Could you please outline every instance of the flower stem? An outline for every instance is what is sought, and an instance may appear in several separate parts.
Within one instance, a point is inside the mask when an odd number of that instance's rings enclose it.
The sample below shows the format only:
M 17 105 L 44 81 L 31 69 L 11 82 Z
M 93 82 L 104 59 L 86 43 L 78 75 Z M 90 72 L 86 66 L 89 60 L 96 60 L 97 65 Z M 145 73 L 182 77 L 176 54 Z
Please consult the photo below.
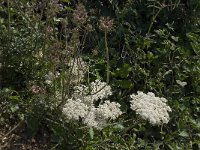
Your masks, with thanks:
M 106 79 L 107 77 L 106 81 L 107 85 L 109 82 L 110 70 L 109 57 L 109 53 L 107 39 L 107 33 L 105 30 L 105 43 L 106 53 L 107 67 L 106 73 L 107 71 Z
M 162 8 L 159 8 L 159 9 L 155 15 L 155 16 L 152 17 L 152 20 L 147 32 L 147 34 L 149 34 L 152 28 L 153 24 L 155 21 L 160 12 L 161 12 Z
M 8 27 L 7 25 L 8 34 L 10 34 L 10 4 L 9 0 L 7 0 L 7 7 L 8 21 Z

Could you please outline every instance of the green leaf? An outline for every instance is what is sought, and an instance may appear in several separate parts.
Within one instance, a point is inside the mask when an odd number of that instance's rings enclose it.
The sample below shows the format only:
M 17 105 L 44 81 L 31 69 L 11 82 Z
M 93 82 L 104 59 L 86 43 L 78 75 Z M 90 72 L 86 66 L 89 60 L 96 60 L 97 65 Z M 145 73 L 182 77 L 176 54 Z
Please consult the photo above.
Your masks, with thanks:
M 112 128 L 119 130 L 123 130 L 124 128 L 125 127 L 121 124 L 117 124 Z
M 71 0 L 62 0 L 62 2 L 71 3 Z
M 112 73 L 114 76 L 118 76 L 122 78 L 127 78 L 132 70 L 133 70 L 132 66 L 131 68 L 129 64 L 125 64 L 121 67 L 116 69 L 116 71 Z
M 67 11 L 71 11 L 74 10 L 70 7 L 65 7 L 63 8 Z
M 187 82 L 183 82 L 179 80 L 176 80 L 177 84 L 178 84 L 183 87 L 187 85 Z
M 39 128 L 38 129 L 39 125 L 39 121 L 36 117 L 32 116 L 31 116 L 27 118 L 27 136 L 30 138 L 34 137 L 37 132 Z
M 188 33 L 187 36 L 191 41 L 190 43 L 194 51 L 197 55 L 200 55 L 200 36 L 194 33 Z
M 93 128 L 90 128 L 89 130 L 89 134 L 91 139 L 94 139 L 94 132 Z
M 189 134 L 185 131 L 181 131 L 179 134 L 179 136 L 187 138 L 188 136 L 189 138 Z
M 14 106 L 13 106 L 10 108 L 13 114 L 15 112 L 20 108 L 18 107 L 20 106 L 16 105 Z
M 132 84 L 131 80 L 117 80 L 116 83 L 117 86 L 127 89 L 131 88 L 133 86 L 133 82 Z
M 172 39 L 176 42 L 178 42 L 179 37 L 171 36 Z
M 20 96 L 10 96 L 9 99 L 14 102 L 18 102 L 20 100 Z
M 174 150 L 174 149 L 171 145 L 167 144 L 167 145 L 170 150 Z

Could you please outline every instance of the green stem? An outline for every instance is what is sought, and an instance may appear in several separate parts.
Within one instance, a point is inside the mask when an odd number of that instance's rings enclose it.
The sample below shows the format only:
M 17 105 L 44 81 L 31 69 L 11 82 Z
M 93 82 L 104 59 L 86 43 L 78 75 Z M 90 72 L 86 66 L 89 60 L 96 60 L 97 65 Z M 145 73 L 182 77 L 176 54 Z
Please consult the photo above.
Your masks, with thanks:
M 155 20 L 159 14 L 161 12 L 162 8 L 159 8 L 158 12 L 152 17 L 152 20 L 147 32 L 147 34 L 149 34 L 152 28 L 153 24 L 155 21 Z
M 81 49 L 82 50 L 83 50 L 85 42 L 86 42 L 87 31 L 85 31 L 84 34 L 83 39 L 80 45 Z
M 105 43 L 106 53 L 107 67 L 107 71 L 106 69 L 107 74 L 106 79 L 107 77 L 106 81 L 107 85 L 109 82 L 110 70 L 109 57 L 109 53 L 107 39 L 107 33 L 105 30 Z
M 5 50 L 3 50 L 3 55 L 5 55 L 5 59 L 4 57 L 5 60 L 9 55 L 8 56 L 10 49 L 10 47 L 11 43 L 10 45 L 11 40 L 10 27 L 10 17 L 11 19 L 10 12 L 10 2 L 11 1 L 7 0 L 7 13 L 8 17 L 7 24 L 7 32 L 6 39 L 7 41 L 5 46 Z M 7 61 L 3 61 L 2 67 L 3 66 L 7 66 Z
M 9 0 L 7 0 L 7 7 L 8 21 L 8 27 L 7 25 L 8 34 L 10 34 L 10 4 Z

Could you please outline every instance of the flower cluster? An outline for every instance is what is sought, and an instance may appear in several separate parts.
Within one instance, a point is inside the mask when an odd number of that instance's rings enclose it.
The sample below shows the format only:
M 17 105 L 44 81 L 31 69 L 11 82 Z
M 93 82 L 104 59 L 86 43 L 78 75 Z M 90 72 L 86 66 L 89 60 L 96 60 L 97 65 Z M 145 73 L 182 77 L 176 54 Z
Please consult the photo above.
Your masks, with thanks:
M 168 123 L 170 118 L 168 112 L 171 112 L 171 108 L 166 104 L 167 100 L 164 98 L 155 97 L 154 93 L 150 92 L 149 92 L 146 94 L 142 92 L 137 92 L 137 95 L 133 94 L 130 97 L 132 98 L 131 105 L 131 109 L 135 111 L 136 111 L 136 113 L 140 115 L 143 119 L 147 120 L 153 125 L 159 125 L 163 123 Z
M 79 23 L 83 23 L 86 22 L 87 18 L 88 18 L 86 10 L 83 4 L 81 4 L 77 5 L 77 6 L 73 13 L 74 20 Z
M 84 80 L 85 72 L 86 74 L 87 70 L 88 66 L 87 66 L 86 62 L 84 62 L 82 58 L 75 58 L 71 60 L 70 61 L 68 64 L 69 68 L 70 66 L 70 71 L 72 75 L 71 77 L 72 77 L 71 81 L 73 82 L 71 83 L 78 83 Z
M 88 86 L 83 85 L 75 86 L 74 88 L 75 90 L 73 96 L 75 99 L 80 98 L 81 98 L 84 103 L 88 105 L 93 105 L 94 102 L 100 99 L 106 98 L 110 95 L 112 95 L 111 88 L 110 86 L 106 86 L 108 85 L 104 82 L 101 82 L 101 81 L 97 79 Z
M 119 104 L 115 102 L 105 101 L 105 102 L 97 107 L 98 108 L 92 107 L 91 109 L 85 117 L 83 121 L 88 127 L 93 127 L 99 129 L 101 129 L 107 125 L 107 122 L 109 119 L 114 120 L 118 118 L 122 113 L 122 111 L 120 109 L 120 104 Z
M 37 85 L 32 85 L 30 89 L 33 94 L 42 94 L 46 93 L 46 90 L 43 88 Z
M 99 22 L 100 24 L 99 23 L 99 28 L 104 31 L 108 31 L 112 30 L 113 26 L 114 23 L 112 22 L 114 22 L 112 18 L 111 20 L 109 17 L 101 17 Z
M 102 118 L 115 120 L 115 118 L 116 120 L 118 116 L 122 114 L 122 113 L 119 108 L 120 108 L 120 104 L 119 104 L 115 102 L 105 101 L 101 106 L 100 104 L 97 111 L 98 113 Z
M 83 120 L 83 123 L 87 125 L 89 127 L 93 127 L 99 129 L 101 129 L 104 125 L 105 127 L 106 121 L 107 120 L 104 120 L 98 116 L 97 112 L 97 108 L 93 107 L 91 107 L 90 110 Z
M 80 99 L 75 100 L 75 101 L 71 99 L 68 99 L 67 103 L 64 105 L 63 112 L 68 119 L 79 120 L 79 117 L 84 117 L 87 113 L 88 111 L 88 107 L 83 103 L 82 103 Z
M 49 72 L 49 73 L 45 75 L 45 82 L 50 85 L 51 83 L 52 85 L 52 81 L 53 82 L 55 78 L 56 78 L 61 74 L 59 72 L 55 72 L 55 75 L 53 72 Z
M 95 82 L 93 82 L 88 86 L 83 85 L 75 86 L 74 90 L 75 89 L 71 99 L 68 99 L 68 100 L 63 109 L 63 114 L 69 119 L 79 120 L 79 118 L 82 118 L 83 123 L 87 125 L 89 127 L 93 127 L 99 129 L 101 129 L 106 126 L 108 121 L 117 119 L 122 113 L 120 109 L 120 104 L 113 102 L 108 101 L 108 100 L 96 107 L 94 103 L 98 100 L 101 100 L 108 97 L 108 96 L 112 94 L 110 86 L 106 85 L 106 83 L 99 80 L 95 80 Z

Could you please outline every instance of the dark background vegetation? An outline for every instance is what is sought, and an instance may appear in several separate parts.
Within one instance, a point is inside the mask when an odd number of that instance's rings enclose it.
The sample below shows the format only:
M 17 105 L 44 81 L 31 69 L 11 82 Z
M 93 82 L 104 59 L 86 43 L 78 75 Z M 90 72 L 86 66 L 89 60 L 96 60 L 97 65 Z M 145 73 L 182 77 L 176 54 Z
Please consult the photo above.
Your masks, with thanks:
M 36 140 L 48 135 L 47 145 L 46 149 L 111 149 L 155 149 L 172 150 L 179 149 L 196 150 L 200 149 L 200 53 L 200 0 L 194 0 L 98 0 L 94 1 L 90 0 L 81 1 L 61 0 L 55 6 L 53 1 L 47 0 L 38 1 L 34 0 L 30 1 L 26 0 L 0 0 L 0 59 L 1 63 L 0 72 L 0 84 L 1 88 L 0 93 L 0 127 L 8 131 L 20 122 L 24 125 L 20 126 L 23 136 L 29 139 L 35 138 Z M 44 76 L 51 70 L 54 62 L 50 61 L 49 56 L 52 52 L 58 51 L 59 54 L 65 47 L 66 40 L 71 44 L 80 42 L 86 34 L 85 44 L 81 46 L 82 50 L 81 55 L 94 64 L 90 67 L 98 73 L 106 81 L 106 73 L 105 44 L 104 33 L 98 29 L 98 23 L 101 16 L 108 16 L 114 20 L 114 29 L 107 34 L 110 59 L 110 82 L 114 93 L 112 99 L 120 103 L 125 113 L 118 121 L 119 123 L 117 127 L 108 127 L 101 131 L 93 131 L 86 129 L 76 129 L 82 124 L 78 123 L 67 123 L 62 120 L 61 111 L 55 108 L 50 107 L 57 101 L 52 92 L 54 89 L 45 84 Z M 172 111 L 170 115 L 171 119 L 169 123 L 160 127 L 151 126 L 148 122 L 142 121 L 128 108 L 129 104 L 129 95 L 138 91 L 152 92 L 167 99 Z M 80 31 L 76 36 L 73 30 L 79 25 L 74 22 L 72 13 L 78 3 L 85 5 L 89 18 L 85 23 L 80 26 Z M 30 90 L 30 85 L 34 83 L 48 90 L 45 94 L 34 95 Z M 66 67 L 61 64 L 54 69 L 61 72 Z M 88 24 L 92 25 L 92 29 L 85 34 L 85 28 Z M 53 33 L 48 33 L 46 29 L 50 26 L 53 28 Z M 44 56 L 40 58 L 35 57 L 41 50 Z M 60 47 L 55 47 L 56 42 L 60 42 Z M 94 50 L 97 50 L 97 54 L 94 54 Z M 67 34 L 68 39 L 65 39 Z

